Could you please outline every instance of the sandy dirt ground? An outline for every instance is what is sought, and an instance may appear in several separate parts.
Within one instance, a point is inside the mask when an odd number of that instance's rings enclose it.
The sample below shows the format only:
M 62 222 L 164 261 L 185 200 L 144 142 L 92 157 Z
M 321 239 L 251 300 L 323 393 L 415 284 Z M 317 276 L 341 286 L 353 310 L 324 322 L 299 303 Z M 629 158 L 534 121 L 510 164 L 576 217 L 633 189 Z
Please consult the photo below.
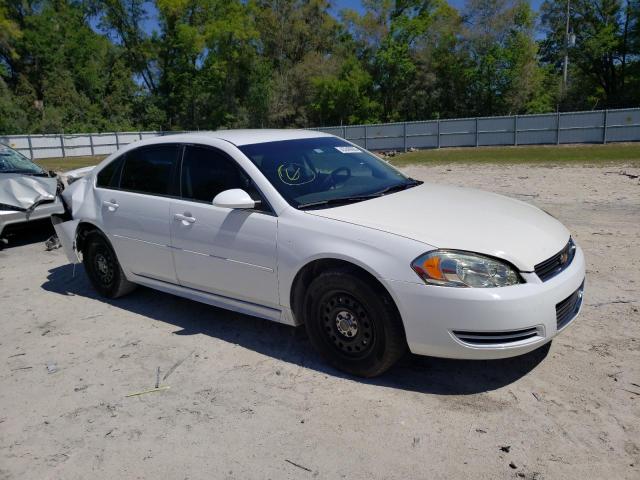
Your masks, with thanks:
M 44 252 L 42 235 L 19 237 L 0 253 L 0 479 L 212 479 L 216 478 L 303 479 L 525 478 L 530 479 L 588 478 L 639 479 L 640 471 L 640 183 L 618 173 L 619 167 L 462 166 L 409 167 L 405 171 L 422 180 L 490 189 L 541 206 L 565 223 L 585 250 L 588 266 L 585 306 L 579 319 L 548 348 L 519 358 L 499 361 L 470 362 L 408 356 L 383 377 L 368 381 L 347 377 L 325 366 L 312 351 L 303 331 L 232 313 L 142 288 L 113 303 L 96 297 L 81 269 L 67 265 L 61 250 Z M 154 387 L 158 368 L 163 391 L 132 397 L 125 396 Z

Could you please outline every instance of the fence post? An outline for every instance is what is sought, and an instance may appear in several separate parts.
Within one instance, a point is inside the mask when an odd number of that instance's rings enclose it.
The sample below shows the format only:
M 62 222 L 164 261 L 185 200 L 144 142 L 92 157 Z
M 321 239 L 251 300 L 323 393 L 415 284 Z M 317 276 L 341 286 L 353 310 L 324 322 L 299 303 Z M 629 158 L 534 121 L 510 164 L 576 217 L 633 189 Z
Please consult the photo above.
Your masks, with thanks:
M 64 143 L 63 135 L 59 135 L 60 140 L 60 144 L 63 158 L 67 156 L 66 155 Z
M 557 145 L 560 144 L 560 112 L 558 109 L 557 115 L 557 119 L 556 138 L 556 143 Z
M 366 124 L 364 127 L 364 146 L 365 150 L 368 149 L 368 140 L 367 142 L 368 136 L 368 129 Z
M 607 142 L 607 133 L 608 113 L 608 109 L 605 109 L 604 112 L 604 116 L 603 135 L 603 144 L 606 144 Z
M 92 135 L 90 132 L 89 137 L 90 146 L 91 156 L 93 156 L 95 155 L 93 139 L 92 140 Z
M 27 135 L 28 144 L 30 155 L 30 159 L 33 160 L 34 158 L 34 156 L 32 144 L 31 135 Z
M 139 140 L 142 140 L 143 136 L 142 138 L 142 132 L 138 132 Z
M 514 146 L 517 146 L 518 144 L 518 114 L 514 115 Z
M 438 117 L 437 122 L 437 147 L 439 150 L 440 146 L 440 120 Z
M 346 140 L 346 127 L 344 126 L 342 126 L 342 138 Z
M 406 153 L 408 149 L 407 148 L 407 123 L 405 122 L 403 122 L 403 140 L 404 152 Z
M 479 145 L 479 141 L 478 122 L 478 117 L 476 117 L 475 120 L 475 146 L 478 147 Z
M 119 143 L 119 139 L 118 132 L 114 132 L 116 140 L 116 149 L 118 150 L 120 147 Z

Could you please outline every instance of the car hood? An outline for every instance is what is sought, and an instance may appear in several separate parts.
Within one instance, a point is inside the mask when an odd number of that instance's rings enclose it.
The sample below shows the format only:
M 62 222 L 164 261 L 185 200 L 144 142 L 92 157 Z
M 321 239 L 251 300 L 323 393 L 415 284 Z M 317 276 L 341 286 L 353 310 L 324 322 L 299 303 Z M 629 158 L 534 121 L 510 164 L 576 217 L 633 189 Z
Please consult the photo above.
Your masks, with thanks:
M 356 203 L 328 209 L 308 210 L 309 214 L 360 225 L 417 240 L 437 248 L 464 250 L 501 258 L 511 263 L 524 272 L 533 271 L 535 265 L 558 253 L 568 242 L 570 234 L 562 224 L 548 214 L 529 204 L 493 193 L 472 189 L 426 183 L 403 191 Z
M 55 200 L 57 193 L 57 182 L 56 178 L 26 175 L 17 173 L 2 173 L 0 176 L 0 203 L 16 208 L 18 210 L 24 211 L 32 209 L 40 203 Z

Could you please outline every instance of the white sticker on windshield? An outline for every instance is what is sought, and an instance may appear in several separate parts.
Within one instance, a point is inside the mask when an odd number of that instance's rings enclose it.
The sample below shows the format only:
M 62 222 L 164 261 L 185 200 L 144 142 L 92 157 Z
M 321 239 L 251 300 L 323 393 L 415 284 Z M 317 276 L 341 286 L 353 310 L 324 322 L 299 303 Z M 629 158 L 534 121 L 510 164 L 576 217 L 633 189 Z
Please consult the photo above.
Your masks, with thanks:
M 315 153 L 319 154 L 324 153 L 322 149 L 319 148 L 315 148 L 314 151 Z
M 334 148 L 342 153 L 362 153 L 362 152 L 359 148 L 352 146 L 337 146 Z

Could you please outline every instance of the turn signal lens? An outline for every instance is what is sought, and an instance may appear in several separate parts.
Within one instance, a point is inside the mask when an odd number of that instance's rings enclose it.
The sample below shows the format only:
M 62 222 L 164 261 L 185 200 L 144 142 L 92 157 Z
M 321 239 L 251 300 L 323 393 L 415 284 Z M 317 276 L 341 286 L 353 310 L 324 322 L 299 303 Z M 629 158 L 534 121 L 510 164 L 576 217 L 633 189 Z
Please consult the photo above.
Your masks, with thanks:
M 465 252 L 438 250 L 420 256 L 412 262 L 411 267 L 425 283 L 442 286 L 486 288 L 502 287 L 521 283 L 521 278 L 515 269 L 506 263 L 489 257 Z

